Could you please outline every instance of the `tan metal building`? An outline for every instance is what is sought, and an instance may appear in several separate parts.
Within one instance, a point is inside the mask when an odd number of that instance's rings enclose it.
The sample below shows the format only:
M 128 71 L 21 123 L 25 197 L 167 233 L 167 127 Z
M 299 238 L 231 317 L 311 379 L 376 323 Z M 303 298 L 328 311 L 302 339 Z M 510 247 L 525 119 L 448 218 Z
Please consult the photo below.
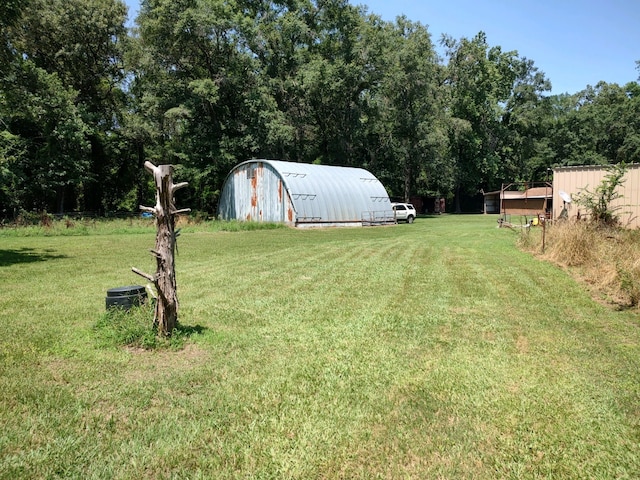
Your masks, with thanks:
M 608 173 L 606 168 L 599 166 L 576 166 L 574 167 L 559 167 L 553 169 L 553 218 L 557 220 L 561 216 L 563 208 L 567 209 L 568 218 L 577 218 L 588 214 L 585 208 L 575 204 L 573 200 L 567 203 L 567 200 L 586 189 L 593 193 Z M 612 207 L 620 207 L 618 211 L 622 225 L 631 228 L 640 228 L 640 164 L 630 164 L 622 185 L 617 191 L 622 197 L 613 203 Z

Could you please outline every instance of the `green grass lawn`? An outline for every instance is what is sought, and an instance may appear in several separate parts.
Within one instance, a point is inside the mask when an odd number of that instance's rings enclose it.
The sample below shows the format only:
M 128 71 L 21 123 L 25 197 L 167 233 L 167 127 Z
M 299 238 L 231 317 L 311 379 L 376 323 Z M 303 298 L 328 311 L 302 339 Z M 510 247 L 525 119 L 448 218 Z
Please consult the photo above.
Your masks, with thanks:
M 0 478 L 283 478 L 640 479 L 640 321 L 637 313 L 612 311 L 594 302 L 567 274 L 516 249 L 514 232 L 498 228 L 492 216 L 446 216 L 418 219 L 415 224 L 375 228 L 312 230 L 285 229 L 226 232 L 190 226 L 180 238 L 176 263 L 181 324 L 193 332 L 183 349 L 144 350 L 114 347 L 101 340 L 94 327 L 104 313 L 106 289 L 141 282 L 130 267 L 153 272 L 154 229 L 137 228 L 131 232 L 88 230 L 81 236 L 0 236 Z

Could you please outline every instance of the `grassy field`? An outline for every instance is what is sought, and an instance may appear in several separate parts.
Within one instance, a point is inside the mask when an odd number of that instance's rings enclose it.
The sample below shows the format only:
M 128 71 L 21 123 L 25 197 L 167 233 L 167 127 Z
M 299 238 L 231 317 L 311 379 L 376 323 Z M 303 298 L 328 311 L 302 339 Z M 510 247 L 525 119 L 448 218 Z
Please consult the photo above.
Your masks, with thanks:
M 640 321 L 637 311 L 614 311 L 592 301 L 588 294 L 560 269 L 517 250 L 515 232 L 497 228 L 494 216 L 446 216 L 418 219 L 415 224 L 390 227 L 304 231 L 288 229 L 223 232 L 205 226 L 184 228 L 176 263 L 182 323 L 191 333 L 183 349 L 146 350 L 116 347 L 104 342 L 94 327 L 103 315 L 106 289 L 140 282 L 129 268 L 153 271 L 154 230 L 143 226 L 111 230 L 85 226 L 81 236 L 21 236 L 0 230 L 0 478 L 245 478 L 276 479 L 285 478 L 640 479 Z

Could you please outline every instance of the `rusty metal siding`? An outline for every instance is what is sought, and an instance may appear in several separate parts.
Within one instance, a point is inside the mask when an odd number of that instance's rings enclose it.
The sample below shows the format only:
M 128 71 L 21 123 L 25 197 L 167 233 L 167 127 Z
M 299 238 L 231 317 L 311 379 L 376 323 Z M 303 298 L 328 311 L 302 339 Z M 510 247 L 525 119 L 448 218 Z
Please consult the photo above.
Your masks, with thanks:
M 579 166 L 577 167 L 561 167 L 553 169 L 553 207 L 553 217 L 557 219 L 561 214 L 564 202 L 560 196 L 561 191 L 574 196 L 584 189 L 594 192 L 608 172 L 601 166 Z M 617 190 L 623 197 L 613 202 L 613 207 L 620 207 L 619 211 L 622 225 L 632 228 L 640 227 L 640 164 L 631 164 L 623 180 L 623 185 Z M 581 216 L 588 213 L 583 208 L 571 202 L 567 207 L 568 218 L 575 218 L 579 211 Z
M 235 167 L 225 181 L 219 204 L 219 216 L 224 219 L 234 219 L 248 221 L 284 222 L 293 224 L 294 220 L 293 206 L 288 195 L 284 194 L 283 183 L 278 173 L 268 164 L 264 162 L 246 162 Z
M 252 160 L 238 165 L 231 171 L 224 184 L 219 207 L 219 217 L 226 219 L 284 222 L 291 225 L 306 226 L 361 225 L 364 217 L 371 218 L 371 213 L 392 213 L 389 198 L 384 187 L 375 176 L 363 169 L 356 168 L 306 164 L 271 160 Z

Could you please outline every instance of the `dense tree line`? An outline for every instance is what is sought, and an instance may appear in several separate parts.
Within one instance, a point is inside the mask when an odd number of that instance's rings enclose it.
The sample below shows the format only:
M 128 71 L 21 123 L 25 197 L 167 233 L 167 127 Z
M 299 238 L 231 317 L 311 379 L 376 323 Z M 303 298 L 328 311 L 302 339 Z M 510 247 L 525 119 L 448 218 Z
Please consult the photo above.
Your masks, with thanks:
M 502 182 L 544 180 L 548 166 L 640 162 L 640 85 L 634 81 L 624 86 L 602 83 L 571 95 L 550 96 L 551 83 L 530 59 L 490 44 L 482 31 L 472 38 L 440 38 L 441 57 L 426 26 L 401 16 L 391 23 L 343 0 L 144 0 L 134 29 L 126 28 L 127 10 L 122 0 L 4 0 L 0 8 L 0 216 L 11 218 L 22 210 L 114 212 L 120 210 L 134 211 L 151 189 L 142 167 L 146 160 L 177 165 L 176 177 L 190 183 L 188 204 L 195 209 L 213 212 L 224 177 L 235 164 L 254 157 L 364 167 L 383 181 L 391 196 L 434 195 L 456 198 L 499 187 Z

